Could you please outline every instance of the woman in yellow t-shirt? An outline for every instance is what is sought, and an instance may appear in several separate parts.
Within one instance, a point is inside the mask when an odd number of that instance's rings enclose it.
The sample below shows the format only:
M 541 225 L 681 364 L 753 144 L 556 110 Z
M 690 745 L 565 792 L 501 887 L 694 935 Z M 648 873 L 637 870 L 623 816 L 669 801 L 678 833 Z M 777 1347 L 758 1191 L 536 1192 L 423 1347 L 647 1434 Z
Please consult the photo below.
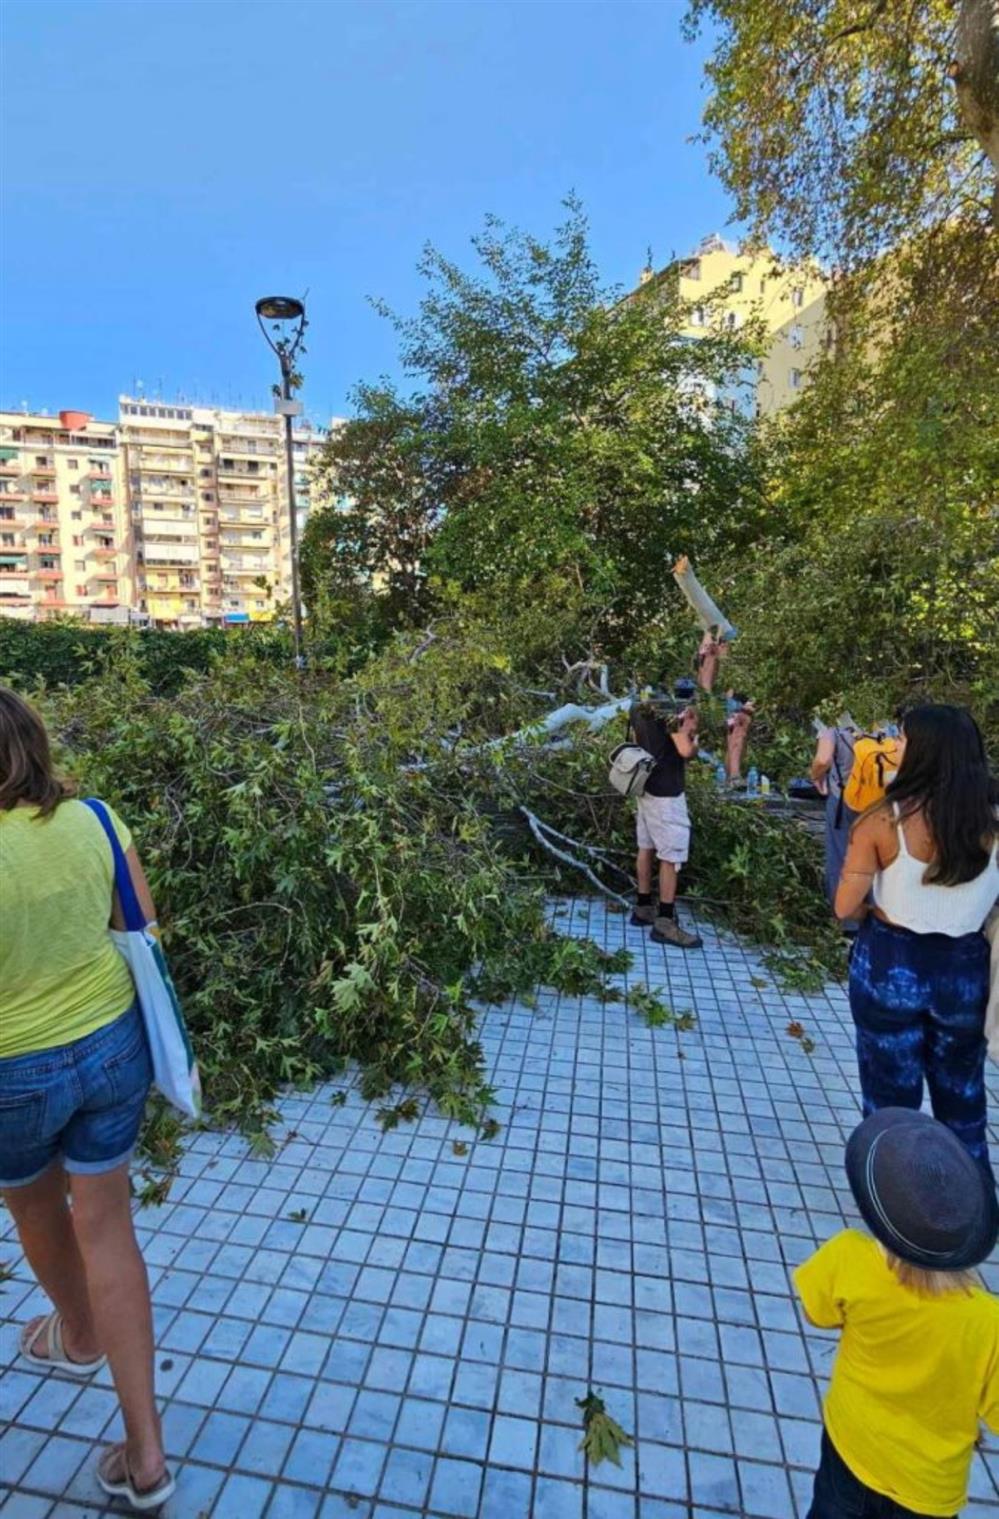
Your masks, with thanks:
M 866 1119 L 852 1135 L 845 1154 L 848 1180 L 870 1236 L 849 1228 L 826 1242 L 794 1275 L 806 1317 L 819 1328 L 840 1330 L 840 1341 L 824 1408 L 822 1455 L 808 1519 L 843 1519 L 863 1513 L 898 1519 L 954 1519 L 966 1501 L 972 1456 L 981 1421 L 999 1434 L 999 1301 L 981 1287 L 971 1271 L 991 1254 L 999 1232 L 999 1209 L 992 1180 L 944 1124 L 912 1109 L 885 1108 Z
M 57 1368 L 64 1374 L 87 1377 L 108 1362 L 123 1411 L 126 1440 L 104 1452 L 97 1471 L 102 1488 L 144 1510 L 160 1506 L 175 1488 L 165 1463 L 154 1393 L 152 1316 L 147 1275 L 134 1233 L 130 1203 L 129 1169 L 151 1081 L 151 1059 L 129 969 L 109 938 L 109 925 L 116 920 L 112 852 L 97 817 L 54 776 L 45 726 L 27 702 L 0 686 L 0 1189 L 16 1225 L 25 1256 L 55 1309 L 25 1326 L 20 1355 L 36 1369 Z M 142 907 L 151 921 L 156 913 L 126 825 L 113 817 Z

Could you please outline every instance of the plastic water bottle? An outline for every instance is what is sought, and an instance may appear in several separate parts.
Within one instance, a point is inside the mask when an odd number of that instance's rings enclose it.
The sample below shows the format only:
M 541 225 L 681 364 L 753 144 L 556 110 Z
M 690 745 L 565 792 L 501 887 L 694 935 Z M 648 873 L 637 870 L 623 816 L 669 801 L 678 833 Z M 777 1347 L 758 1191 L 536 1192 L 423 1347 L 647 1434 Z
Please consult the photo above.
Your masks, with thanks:
M 760 782 L 760 787 L 761 795 L 767 798 L 771 793 L 771 782 L 767 774 L 762 774 Z
M 755 797 L 759 792 L 759 775 L 755 766 L 749 770 L 747 777 L 746 792 L 747 797 Z
M 727 782 L 726 770 L 724 764 L 718 763 L 715 773 L 715 778 L 718 789 L 723 790 L 725 789 Z

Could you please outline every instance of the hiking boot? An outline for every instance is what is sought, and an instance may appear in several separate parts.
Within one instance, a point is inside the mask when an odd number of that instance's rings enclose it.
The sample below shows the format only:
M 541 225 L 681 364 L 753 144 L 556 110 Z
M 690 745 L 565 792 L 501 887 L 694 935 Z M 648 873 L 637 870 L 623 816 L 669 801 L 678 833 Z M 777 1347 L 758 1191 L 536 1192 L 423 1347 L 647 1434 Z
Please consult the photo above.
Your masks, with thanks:
M 648 904 L 636 904 L 631 915 L 630 922 L 632 926 L 641 926 L 646 927 L 654 924 L 657 916 L 657 909 L 654 903 Z
M 658 917 L 655 922 L 651 937 L 651 941 L 685 949 L 690 949 L 700 947 L 703 940 L 697 935 L 684 930 L 674 918 Z

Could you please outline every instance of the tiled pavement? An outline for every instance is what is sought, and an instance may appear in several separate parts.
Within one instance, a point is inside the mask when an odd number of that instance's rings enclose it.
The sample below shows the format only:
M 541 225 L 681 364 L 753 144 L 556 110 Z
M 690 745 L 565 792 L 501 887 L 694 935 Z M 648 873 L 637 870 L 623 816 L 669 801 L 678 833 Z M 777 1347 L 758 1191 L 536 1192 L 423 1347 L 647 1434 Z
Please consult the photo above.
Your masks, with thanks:
M 711 1519 L 722 1514 L 788 1519 L 804 1516 L 819 1439 L 819 1400 L 834 1341 L 801 1325 L 787 1272 L 851 1215 L 840 1168 L 843 1140 L 856 1118 L 854 1066 L 843 991 L 802 998 L 780 994 L 748 949 L 706 930 L 706 950 L 687 955 L 655 948 L 600 903 L 582 900 L 563 910 L 560 927 L 636 953 L 627 979 L 662 990 L 675 1009 L 696 1012 L 696 1030 L 649 1029 L 621 1004 L 540 993 L 536 1010 L 506 1006 L 485 1013 L 481 1037 L 499 1096 L 500 1136 L 478 1141 L 429 1111 L 415 1124 L 384 1134 L 358 1095 L 334 1107 L 331 1086 L 284 1099 L 278 1156 L 253 1160 L 240 1139 L 206 1132 L 191 1141 L 167 1205 L 138 1214 L 156 1304 L 158 1383 L 179 1493 L 163 1513 L 175 1519 L 638 1519 Z M 0 1295 L 0 1419 L 1 1519 L 80 1519 L 105 1513 L 92 1476 L 96 1446 L 119 1429 L 108 1377 L 87 1386 L 35 1373 L 15 1362 L 15 1325 L 40 1304 L 7 1230 L 0 1254 L 18 1267 Z M 605 1463 L 585 1474 L 576 1401 L 591 1384 L 637 1443 L 617 1471 Z M 975 1465 L 970 1517 L 999 1516 L 999 1441 Z M 791 1019 L 803 1023 L 814 1052 L 786 1034 Z

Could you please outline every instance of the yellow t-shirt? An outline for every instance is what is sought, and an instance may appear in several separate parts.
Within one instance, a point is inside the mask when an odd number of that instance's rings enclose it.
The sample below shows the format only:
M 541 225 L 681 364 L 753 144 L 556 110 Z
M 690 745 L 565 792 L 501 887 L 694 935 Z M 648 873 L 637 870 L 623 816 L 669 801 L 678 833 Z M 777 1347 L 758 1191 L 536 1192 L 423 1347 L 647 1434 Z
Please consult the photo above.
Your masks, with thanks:
M 68 1044 L 100 1028 L 127 1010 L 135 996 L 130 970 L 108 935 L 114 875 L 111 847 L 96 816 L 79 800 L 66 800 L 47 818 L 40 818 L 32 806 L 0 811 L 0 1059 Z M 127 827 L 109 810 L 118 838 L 126 850 L 132 841 Z
M 877 1242 L 856 1230 L 845 1230 L 826 1243 L 795 1273 L 794 1280 L 807 1315 L 818 1327 L 843 1329 L 824 1410 L 827 1433 L 844 1462 L 869 1488 L 920 1514 L 953 1517 L 966 1503 L 970 1465 L 980 1419 L 999 1434 L 999 1300 L 981 1289 L 924 1297 L 901 1285 Z

